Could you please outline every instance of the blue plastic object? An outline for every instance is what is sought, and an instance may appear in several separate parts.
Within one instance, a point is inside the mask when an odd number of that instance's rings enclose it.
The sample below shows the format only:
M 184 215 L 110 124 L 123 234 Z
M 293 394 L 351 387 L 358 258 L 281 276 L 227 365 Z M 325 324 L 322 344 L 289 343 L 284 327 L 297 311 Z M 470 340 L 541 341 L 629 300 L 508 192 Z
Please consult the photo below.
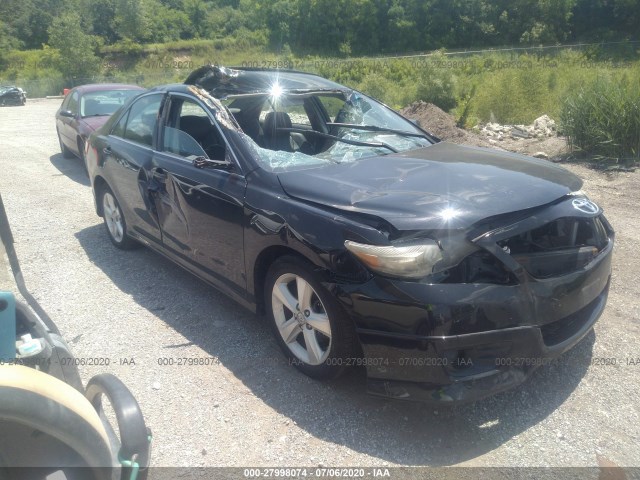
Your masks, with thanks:
M 0 291 L 0 361 L 10 361 L 15 359 L 16 353 L 16 315 L 15 298 L 12 292 Z

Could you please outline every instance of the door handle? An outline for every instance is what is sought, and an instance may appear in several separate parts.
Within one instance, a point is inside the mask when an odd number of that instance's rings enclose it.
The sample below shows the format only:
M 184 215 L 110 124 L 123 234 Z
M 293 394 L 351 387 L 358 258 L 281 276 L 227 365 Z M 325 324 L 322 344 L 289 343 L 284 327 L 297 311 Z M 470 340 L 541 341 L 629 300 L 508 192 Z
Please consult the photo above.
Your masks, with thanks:
M 103 154 L 107 155 L 111 155 L 112 153 L 112 151 L 110 146 L 107 146 L 103 148 Z
M 147 190 L 152 193 L 157 193 L 164 189 L 167 178 L 168 172 L 164 169 L 159 167 L 151 170 L 150 180 L 147 184 Z
M 168 175 L 167 171 L 163 168 L 156 168 L 152 170 L 152 176 L 155 180 L 163 182 L 167 179 L 167 175 Z

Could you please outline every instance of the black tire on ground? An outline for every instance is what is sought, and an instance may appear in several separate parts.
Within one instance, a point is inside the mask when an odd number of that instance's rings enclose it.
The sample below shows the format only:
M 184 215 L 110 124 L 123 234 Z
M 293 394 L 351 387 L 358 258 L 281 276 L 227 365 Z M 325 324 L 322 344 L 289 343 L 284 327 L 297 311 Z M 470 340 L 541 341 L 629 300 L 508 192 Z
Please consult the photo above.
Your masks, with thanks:
M 99 199 L 103 214 L 104 225 L 110 240 L 117 248 L 124 250 L 129 250 L 140 246 L 137 242 L 128 235 L 126 220 L 117 199 L 109 187 L 105 186 L 100 192 Z
M 275 337 L 283 352 L 296 368 L 310 377 L 318 379 L 329 379 L 338 377 L 345 369 L 346 359 L 356 355 L 356 336 L 353 322 L 346 315 L 335 297 L 323 287 L 310 263 L 296 256 L 285 256 L 278 259 L 270 268 L 267 275 L 264 288 L 266 311 Z M 282 298 L 291 300 L 283 303 Z M 298 289 L 303 290 L 302 296 Z

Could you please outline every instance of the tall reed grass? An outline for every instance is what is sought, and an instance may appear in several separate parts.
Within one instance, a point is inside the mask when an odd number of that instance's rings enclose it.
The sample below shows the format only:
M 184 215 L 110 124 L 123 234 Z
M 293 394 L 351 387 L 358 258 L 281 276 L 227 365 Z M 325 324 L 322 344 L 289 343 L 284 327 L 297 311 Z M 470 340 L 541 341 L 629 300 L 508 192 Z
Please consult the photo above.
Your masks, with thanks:
M 569 94 L 563 103 L 560 116 L 560 125 L 572 148 L 594 156 L 624 164 L 640 161 L 640 80 L 636 77 L 632 79 L 627 77 L 617 80 L 607 77 L 600 77 Z

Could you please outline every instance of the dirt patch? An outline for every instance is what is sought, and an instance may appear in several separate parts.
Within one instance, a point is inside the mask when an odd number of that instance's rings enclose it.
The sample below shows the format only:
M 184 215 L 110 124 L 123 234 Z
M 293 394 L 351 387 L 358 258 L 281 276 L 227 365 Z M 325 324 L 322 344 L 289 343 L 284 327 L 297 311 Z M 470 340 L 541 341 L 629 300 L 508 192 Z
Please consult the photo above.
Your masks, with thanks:
M 545 153 L 549 159 L 557 161 L 565 157 L 568 153 L 569 149 L 565 138 L 556 136 L 537 138 L 518 138 L 506 137 L 501 140 L 489 140 L 477 133 L 459 128 L 456 124 L 454 117 L 432 104 L 420 100 L 399 111 L 404 116 L 413 120 L 417 120 L 423 128 L 443 140 L 454 143 L 506 150 L 527 155 L 533 155 L 540 152 Z
M 489 147 L 494 147 L 489 142 L 479 136 L 458 127 L 453 117 L 435 105 L 421 101 L 412 104 L 399 111 L 402 115 L 410 119 L 418 122 L 420 126 L 437 137 L 448 142 L 478 146 Z

